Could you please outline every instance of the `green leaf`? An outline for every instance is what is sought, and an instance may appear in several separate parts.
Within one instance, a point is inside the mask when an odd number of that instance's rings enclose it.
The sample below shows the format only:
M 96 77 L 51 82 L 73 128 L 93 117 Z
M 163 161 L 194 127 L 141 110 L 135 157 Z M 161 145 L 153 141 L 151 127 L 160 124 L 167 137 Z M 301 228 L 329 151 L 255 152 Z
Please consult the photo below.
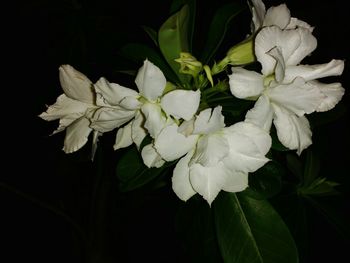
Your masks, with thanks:
M 300 159 L 293 153 L 294 154 L 287 154 L 286 157 L 287 167 L 291 172 L 294 175 L 298 178 L 301 183 L 303 180 L 303 165 Z
M 190 258 L 190 262 L 207 263 L 219 263 L 223 262 L 219 250 L 215 230 L 213 211 L 204 200 L 204 199 L 196 195 L 189 200 L 181 205 L 176 216 L 176 230 L 182 243 L 186 254 L 186 258 Z
M 180 68 L 180 64 L 175 61 L 175 59 L 180 57 L 180 52 L 189 52 L 188 34 L 189 14 L 189 9 L 188 5 L 184 5 L 180 11 L 176 13 L 166 20 L 160 28 L 158 34 L 158 41 L 160 49 L 163 55 L 170 66 L 173 70 L 178 76 L 181 81 L 181 83 L 186 85 L 189 81 L 189 76 L 179 72 Z
M 119 184 L 119 188 L 121 192 L 125 192 L 137 189 L 152 181 L 157 177 L 167 172 L 168 165 L 164 165 L 160 168 L 149 168 L 145 166 L 143 162 L 140 154 L 136 146 L 133 146 L 124 153 L 120 158 L 117 164 L 116 173 L 120 181 Z
M 294 263 L 298 262 L 298 255 L 296 246 L 288 228 L 279 215 L 269 203 L 265 200 L 256 200 L 248 197 L 242 193 L 238 194 L 225 192 L 221 192 L 213 203 L 215 215 L 215 219 L 218 241 L 221 253 L 225 263 Z
M 150 27 L 146 26 L 142 26 L 143 29 L 148 35 L 154 43 L 157 47 L 158 45 L 158 36 L 157 31 Z
M 244 8 L 242 5 L 236 2 L 234 2 L 225 5 L 218 9 L 214 15 L 213 19 L 209 27 L 208 32 L 207 40 L 204 46 L 202 53 L 201 61 L 206 64 L 210 61 L 215 53 L 218 49 L 224 39 L 225 35 L 230 23 L 235 16 L 241 12 Z
M 158 53 L 153 49 L 147 46 L 147 45 L 136 43 L 129 43 L 121 48 L 119 51 L 119 55 L 120 55 L 129 59 L 137 63 L 142 64 L 145 59 L 149 60 L 161 69 L 165 76 L 166 76 L 167 80 L 171 81 L 175 83 L 179 82 L 178 78 L 176 75 L 169 66 L 164 60 L 159 53 Z
M 281 191 L 281 177 L 285 174 L 285 170 L 283 166 L 278 163 L 274 161 L 270 161 L 270 162 L 266 164 L 255 172 L 249 175 L 249 187 L 245 191 L 246 194 L 253 198 L 258 199 L 264 199 L 269 198 L 275 195 Z
M 306 158 L 304 170 L 304 180 L 303 185 L 309 186 L 316 178 L 319 174 L 320 170 L 320 162 L 318 158 L 314 152 L 310 150 L 307 150 L 306 154 Z

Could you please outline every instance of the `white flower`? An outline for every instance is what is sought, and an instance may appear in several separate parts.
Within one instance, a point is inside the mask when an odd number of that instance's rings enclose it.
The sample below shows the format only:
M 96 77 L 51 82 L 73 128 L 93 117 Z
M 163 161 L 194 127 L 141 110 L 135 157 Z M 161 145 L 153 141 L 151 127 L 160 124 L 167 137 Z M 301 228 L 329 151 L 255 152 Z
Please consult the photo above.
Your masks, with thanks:
M 175 121 L 171 118 L 189 120 L 195 114 L 198 108 L 200 100 L 200 91 L 195 91 L 176 89 L 163 95 L 166 85 L 166 78 L 160 69 L 148 60 L 145 60 L 143 65 L 139 70 L 135 82 L 139 92 L 133 91 L 130 89 L 122 87 L 116 84 L 113 85 L 114 92 L 110 92 L 107 97 L 106 92 L 102 92 L 104 100 L 114 100 L 117 107 L 115 112 L 117 116 L 124 116 L 118 115 L 121 107 L 129 109 L 133 112 L 135 119 L 123 127 L 118 130 L 114 147 L 115 150 L 121 148 L 126 147 L 134 143 L 139 147 L 148 132 L 152 138 L 156 138 L 162 129 Z M 145 164 L 149 167 L 161 167 L 164 163 L 151 143 L 143 148 L 141 154 Z
M 311 32 L 313 31 L 313 27 L 303 21 L 297 19 L 291 16 L 290 11 L 287 7 L 285 3 L 277 6 L 270 7 L 266 12 L 265 4 L 260 0 L 251 0 L 252 4 L 251 8 L 252 16 L 252 31 L 257 32 L 261 28 L 267 26 L 271 26 L 275 25 L 282 29 L 294 29 L 300 27 L 307 29 Z
M 255 38 L 255 50 L 256 56 L 262 67 L 261 74 L 238 67 L 232 69 L 233 74 L 229 76 L 230 80 L 230 88 L 233 95 L 239 98 L 258 99 L 254 107 L 246 114 L 246 121 L 253 123 L 269 131 L 273 120 L 278 137 L 282 144 L 290 149 L 296 149 L 299 154 L 312 143 L 311 138 L 312 133 L 308 122 L 304 115 L 317 111 L 324 111 L 329 110 L 337 104 L 345 92 L 340 83 L 322 84 L 315 79 L 331 76 L 341 75 L 344 67 L 344 62 L 340 60 L 333 60 L 326 64 L 312 65 L 299 65 L 300 62 L 316 48 L 317 42 L 308 29 L 298 28 L 294 30 L 282 30 L 275 26 L 262 28 Z
M 85 145 L 88 140 L 88 137 L 92 130 L 88 116 L 98 108 L 95 103 L 94 98 L 93 84 L 85 75 L 76 70 L 71 65 L 62 65 L 59 69 L 59 78 L 64 94 L 61 94 L 57 99 L 56 103 L 48 107 L 47 111 L 39 115 L 42 119 L 49 121 L 60 119 L 58 129 L 54 131 L 54 134 L 66 130 L 66 133 L 63 150 L 67 153 L 75 152 Z M 96 130 L 93 143 L 96 144 L 98 132 Z
M 248 172 L 254 172 L 269 160 L 263 156 L 270 150 L 271 140 L 267 132 L 256 126 L 250 123 L 241 122 L 229 127 L 225 127 L 223 115 L 221 113 L 221 105 L 213 109 L 207 109 L 203 111 L 193 120 L 184 122 L 179 128 L 175 123 L 163 129 L 155 141 L 155 148 L 160 155 L 167 161 L 172 161 L 182 157 L 178 162 L 174 170 L 172 180 L 172 186 L 174 191 L 180 199 L 185 201 L 198 192 L 210 205 L 220 191 L 223 190 L 231 192 L 236 192 L 243 191 L 248 185 Z

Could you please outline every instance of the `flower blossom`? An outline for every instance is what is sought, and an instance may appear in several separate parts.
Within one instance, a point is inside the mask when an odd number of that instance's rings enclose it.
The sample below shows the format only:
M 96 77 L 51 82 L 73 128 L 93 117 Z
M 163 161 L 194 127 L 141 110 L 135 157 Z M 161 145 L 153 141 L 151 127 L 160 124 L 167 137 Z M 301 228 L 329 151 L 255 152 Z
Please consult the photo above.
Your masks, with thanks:
M 232 192 L 236 192 L 243 191 L 248 185 L 248 173 L 255 171 L 264 165 L 268 160 L 264 155 L 269 151 L 271 144 L 271 139 L 267 132 L 251 123 L 241 122 L 235 124 L 229 127 L 225 127 L 224 118 L 221 112 L 221 105 L 213 109 L 207 109 L 200 112 L 198 116 L 189 121 L 185 121 L 179 126 L 175 123 L 164 128 L 155 141 L 155 147 L 158 153 L 167 161 L 171 161 L 181 158 L 178 162 L 173 172 L 172 185 L 174 191 L 180 199 L 185 201 L 198 192 L 210 205 L 221 190 Z
M 299 154 L 312 143 L 311 138 L 312 133 L 308 121 L 304 115 L 316 111 L 320 112 L 332 109 L 342 98 L 344 91 L 340 83 L 323 84 L 316 79 L 343 74 L 344 61 L 332 59 L 329 63 L 314 65 L 300 65 L 300 62 L 316 48 L 317 44 L 316 40 L 309 30 L 300 27 L 293 30 L 281 30 L 278 26 L 263 27 L 255 38 L 255 54 L 262 67 L 262 74 L 239 67 L 233 67 L 229 83 L 232 94 L 239 98 L 257 99 L 254 108 L 248 111 L 246 115 L 246 121 L 253 123 L 269 131 L 273 120 L 278 137 L 282 144 L 288 148 L 294 150 Z

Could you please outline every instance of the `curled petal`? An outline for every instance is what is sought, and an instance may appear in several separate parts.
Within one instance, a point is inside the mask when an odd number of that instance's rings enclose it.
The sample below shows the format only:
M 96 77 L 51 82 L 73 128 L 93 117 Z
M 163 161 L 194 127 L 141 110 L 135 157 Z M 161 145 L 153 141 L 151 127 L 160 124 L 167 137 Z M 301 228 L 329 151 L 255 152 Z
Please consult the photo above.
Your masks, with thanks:
M 135 118 L 132 122 L 131 132 L 132 140 L 139 149 L 142 142 L 147 135 L 147 131 L 144 127 L 145 119 L 143 115 L 140 111 L 137 111 Z
M 153 146 L 152 144 L 147 144 L 149 145 L 144 146 L 141 152 L 141 154 L 144 164 L 149 168 L 155 167 L 158 168 L 162 166 L 165 162 L 157 152 Z
M 292 83 L 284 85 L 279 85 L 273 88 L 270 88 L 266 93 L 270 100 L 272 102 L 276 104 L 281 105 L 299 116 L 306 114 L 304 113 L 309 114 L 315 111 L 319 104 L 323 101 L 325 97 L 320 91 L 317 87 L 308 84 L 301 78 L 296 78 Z
M 258 30 L 261 26 L 262 27 L 265 16 L 266 10 L 264 3 L 260 0 L 251 0 L 251 1 L 253 5 L 251 8 L 252 16 L 252 20 L 254 27 L 254 32 Z
M 164 128 L 156 138 L 155 141 L 154 146 L 159 154 L 161 155 L 164 160 L 168 161 L 172 161 L 177 159 L 184 155 L 195 147 L 198 137 L 197 135 L 192 135 L 186 136 L 178 132 L 178 127 L 175 123 Z
M 233 74 L 229 75 L 229 84 L 231 92 L 235 97 L 239 98 L 243 98 L 252 97 L 260 95 L 264 88 L 263 81 L 263 76 L 255 71 L 250 71 L 240 67 L 233 67 L 232 70 Z
M 207 134 L 215 132 L 225 127 L 224 118 L 224 117 L 221 112 L 222 108 L 221 106 L 217 106 L 216 108 L 212 109 L 211 108 L 201 111 L 199 115 L 197 117 L 194 123 L 194 129 L 193 134 Z
M 161 100 L 161 104 L 162 108 L 167 114 L 179 119 L 181 118 L 187 121 L 191 119 L 197 111 L 200 101 L 200 90 L 195 91 L 183 90 L 174 90 L 164 95 Z
M 264 26 L 277 26 L 281 29 L 284 29 L 290 22 L 290 18 L 291 18 L 290 14 L 290 10 L 287 8 L 286 4 L 280 4 L 282 5 L 271 7 L 267 10 L 264 20 L 263 25 Z
M 248 111 L 245 117 L 245 122 L 251 123 L 254 124 L 268 132 L 269 132 L 272 124 L 273 114 L 273 110 L 270 104 L 269 98 L 267 96 L 263 95 L 259 97 L 259 98 L 256 102 L 253 108 Z
M 192 157 L 193 153 L 193 151 L 192 151 L 188 153 L 184 157 L 179 160 L 174 169 L 172 179 L 172 188 L 175 193 L 181 200 L 186 201 L 196 194 L 196 192 L 193 188 L 190 181 L 189 174 L 190 170 L 189 167 L 189 163 Z
M 90 123 L 90 122 L 87 118 L 83 117 L 75 121 L 70 125 L 67 127 L 66 132 L 63 149 L 65 153 L 72 153 L 78 150 L 84 146 L 88 140 L 89 135 L 92 130 L 93 129 L 89 127 Z
M 302 151 L 312 144 L 311 136 L 312 134 L 308 120 L 303 116 L 300 117 L 285 109 L 275 104 L 272 104 L 275 113 L 274 124 L 277 130 L 278 139 L 283 145 L 292 150 L 297 150 L 297 153 L 300 155 Z
M 113 145 L 114 150 L 121 149 L 119 148 L 124 148 L 129 146 L 133 143 L 132 136 L 132 126 L 133 122 L 132 121 L 123 127 L 118 129 L 114 146 Z
M 163 113 L 160 106 L 156 104 L 145 102 L 141 108 L 141 110 L 145 117 L 145 121 L 144 126 L 145 127 L 152 138 L 156 138 L 161 130 L 167 125 L 167 119 L 165 115 Z
M 139 70 L 135 80 L 135 82 L 139 90 L 141 95 L 153 102 L 157 100 L 157 98 L 161 96 L 165 88 L 166 84 L 166 79 L 164 75 L 160 69 L 148 60 L 145 60 L 143 66 Z
M 286 67 L 284 59 L 280 47 L 276 46 L 266 53 L 273 57 L 276 61 L 275 70 L 275 78 L 277 82 L 282 82 L 284 78 L 285 70 Z
M 94 99 L 95 97 L 92 86 L 92 83 L 86 76 L 69 65 L 63 65 L 59 67 L 59 77 L 62 89 L 63 89 L 65 94 L 70 98 L 76 100 L 90 104 L 94 104 Z
M 126 109 L 131 110 L 135 110 L 139 108 L 141 103 L 138 100 L 139 95 L 136 91 L 122 86 L 118 84 L 108 82 L 105 78 L 100 78 L 94 85 L 97 95 L 96 101 L 97 105 L 102 106 L 121 106 Z

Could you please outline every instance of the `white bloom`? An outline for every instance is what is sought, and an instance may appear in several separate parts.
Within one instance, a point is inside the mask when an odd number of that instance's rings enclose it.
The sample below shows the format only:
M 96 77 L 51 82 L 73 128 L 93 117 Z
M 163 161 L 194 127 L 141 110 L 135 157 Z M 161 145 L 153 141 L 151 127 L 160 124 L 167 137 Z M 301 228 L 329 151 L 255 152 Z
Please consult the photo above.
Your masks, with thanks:
M 56 103 L 48 107 L 47 111 L 39 115 L 43 119 L 49 121 L 59 119 L 59 127 L 54 133 L 60 132 L 66 129 L 66 133 L 63 150 L 67 153 L 75 152 L 85 145 L 88 140 L 88 137 L 92 130 L 88 116 L 98 108 L 95 103 L 94 99 L 93 84 L 85 75 L 76 70 L 71 65 L 62 65 L 59 69 L 59 78 L 64 94 L 61 94 L 57 99 Z M 97 141 L 97 131 L 95 131 L 94 142 L 95 145 Z
M 261 74 L 238 67 L 232 69 L 233 74 L 229 76 L 230 80 L 230 88 L 233 95 L 239 98 L 258 98 L 254 108 L 249 111 L 246 116 L 246 121 L 256 124 L 268 131 L 273 121 L 276 128 L 278 137 L 282 144 L 290 149 L 296 149 L 299 154 L 312 143 L 311 138 L 311 131 L 307 120 L 304 115 L 317 111 L 324 111 L 329 110 L 337 104 L 345 92 L 340 83 L 322 84 L 315 79 L 331 76 L 341 75 L 344 67 L 344 62 L 340 60 L 333 60 L 326 64 L 314 65 L 299 65 L 300 62 L 316 48 L 317 43 L 310 31 L 304 28 L 299 28 L 292 30 L 281 30 L 278 26 L 263 27 L 255 38 L 255 51 L 257 59 L 262 66 Z
M 148 132 L 152 138 L 156 138 L 162 129 L 175 121 L 171 118 L 189 120 L 195 114 L 198 108 L 200 100 L 200 91 L 180 90 L 173 90 L 163 95 L 166 85 L 166 78 L 160 69 L 148 60 L 145 60 L 143 65 L 139 70 L 135 82 L 139 92 L 134 91 L 116 84 L 110 87 L 116 91 L 107 93 L 102 91 L 104 101 L 110 100 L 115 101 L 114 106 L 110 109 L 123 120 L 124 116 L 120 114 L 120 107 L 129 109 L 133 114 L 129 120 L 135 116 L 134 120 L 118 130 L 114 147 L 115 150 L 121 148 L 126 147 L 134 143 L 139 147 Z M 144 147 L 141 154 L 145 164 L 149 167 L 160 167 L 164 162 L 164 160 L 160 161 L 160 157 L 151 144 Z M 111 118 L 116 122 L 119 118 Z
M 263 156 L 270 150 L 271 140 L 267 132 L 252 124 L 241 122 L 229 127 L 225 127 L 223 115 L 221 113 L 221 105 L 213 109 L 207 109 L 203 111 L 192 121 L 185 122 L 179 127 L 175 124 L 165 127 L 158 136 L 155 141 L 155 149 L 166 161 L 172 161 L 181 158 L 174 169 L 172 181 L 173 190 L 181 200 L 185 201 L 198 192 L 210 205 L 221 190 L 232 192 L 243 191 L 248 185 L 248 173 L 253 172 L 265 164 L 269 160 Z
M 277 6 L 270 7 L 266 12 L 265 4 L 260 0 L 251 0 L 252 4 L 251 8 L 252 16 L 252 31 L 257 32 L 261 28 L 267 26 L 271 26 L 275 25 L 282 29 L 294 29 L 298 27 L 304 28 L 312 32 L 314 28 L 305 22 L 297 19 L 291 16 L 290 11 L 287 7 L 285 3 Z

